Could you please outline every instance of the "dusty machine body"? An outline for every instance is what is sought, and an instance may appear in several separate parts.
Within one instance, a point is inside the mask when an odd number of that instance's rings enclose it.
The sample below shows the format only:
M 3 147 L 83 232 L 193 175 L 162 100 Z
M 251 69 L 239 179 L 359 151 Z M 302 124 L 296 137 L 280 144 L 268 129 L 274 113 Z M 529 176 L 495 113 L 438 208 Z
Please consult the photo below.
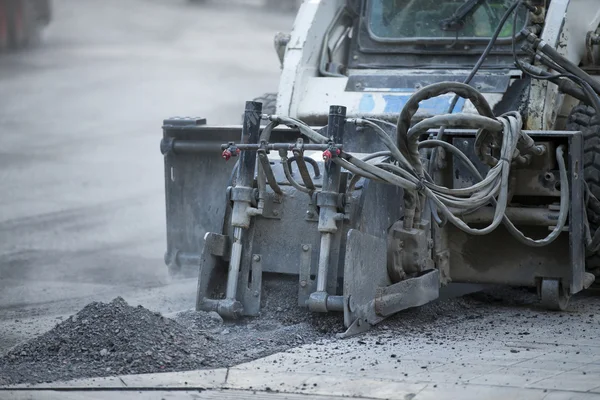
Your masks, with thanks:
M 495 26 L 488 21 L 488 31 L 465 31 L 482 9 L 497 20 L 514 4 L 509 1 L 448 1 L 435 13 L 429 1 L 310 1 L 303 2 L 291 35 L 278 35 L 275 43 L 283 65 L 276 104 L 247 101 L 242 126 L 209 126 L 202 118 L 173 118 L 164 121 L 161 149 L 165 157 L 167 225 L 166 262 L 172 273 L 199 273 L 197 310 L 213 311 L 230 318 L 259 315 L 263 299 L 262 282 L 266 274 L 298 279 L 298 305 L 314 312 L 342 312 L 350 336 L 403 309 L 421 305 L 438 298 L 440 288 L 452 282 L 487 283 L 537 287 L 545 307 L 564 310 L 570 295 L 581 291 L 595 279 L 584 267 L 595 229 L 590 229 L 587 207 L 591 196 L 584 180 L 584 134 L 566 128 L 565 116 L 577 102 L 592 103 L 581 88 L 560 81 L 534 80 L 514 65 L 512 46 L 514 36 L 518 56 L 526 60 L 529 71 L 538 71 L 543 46 L 559 49 L 562 63 L 582 64 L 586 80 L 597 71 L 596 30 L 600 22 L 598 1 L 556 0 L 514 5 L 516 28 L 502 33 L 473 77 L 468 76 L 487 46 Z M 443 37 L 427 36 L 436 30 L 427 21 L 444 24 Z M 401 27 L 395 33 L 383 27 Z M 387 11 L 393 4 L 396 14 Z

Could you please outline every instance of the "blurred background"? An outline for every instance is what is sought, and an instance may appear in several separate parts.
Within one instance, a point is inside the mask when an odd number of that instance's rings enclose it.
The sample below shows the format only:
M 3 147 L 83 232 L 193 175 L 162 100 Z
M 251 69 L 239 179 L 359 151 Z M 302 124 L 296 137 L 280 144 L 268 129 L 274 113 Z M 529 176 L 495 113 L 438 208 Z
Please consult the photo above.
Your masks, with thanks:
M 169 283 L 163 257 L 165 249 L 165 227 L 163 162 L 159 147 L 162 119 L 174 116 L 198 116 L 207 118 L 210 124 L 239 124 L 245 101 L 277 89 L 280 66 L 272 43 L 276 31 L 290 32 L 298 0 L 52 0 L 47 15 L 37 14 L 31 38 L 17 35 L 14 27 L 0 19 L 0 250 L 0 351 L 54 324 L 63 315 L 69 315 L 92 300 L 108 300 L 119 294 L 129 301 L 166 312 L 193 307 L 195 279 Z M 5 13 L 13 0 L 0 0 Z

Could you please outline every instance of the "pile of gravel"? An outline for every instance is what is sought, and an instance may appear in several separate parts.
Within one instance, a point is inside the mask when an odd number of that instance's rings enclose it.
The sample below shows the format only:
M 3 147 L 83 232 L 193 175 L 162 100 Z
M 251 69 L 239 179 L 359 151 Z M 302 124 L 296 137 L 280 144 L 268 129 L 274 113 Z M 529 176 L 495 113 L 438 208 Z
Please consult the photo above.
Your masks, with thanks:
M 263 284 L 263 307 L 260 317 L 225 322 L 216 312 L 207 313 L 188 310 L 174 315 L 169 318 L 140 306 L 132 307 L 119 297 L 108 303 L 91 302 L 80 311 L 40 336 L 13 348 L 0 359 L 0 385 L 20 383 L 39 383 L 80 378 L 226 367 L 249 361 L 297 346 L 332 337 L 343 329 L 342 315 L 316 316 L 298 307 L 293 293 L 297 293 L 297 283 L 265 280 Z
M 53 329 L 30 341 L 14 348 L 0 360 L 0 384 L 23 382 L 42 382 L 68 378 L 183 370 L 203 367 L 205 349 L 210 339 L 207 335 L 188 329 L 172 320 L 139 306 L 132 307 L 119 297 L 108 303 L 91 303 L 76 314 L 57 325 Z
M 245 318 L 234 322 L 224 321 L 218 314 L 192 311 L 184 311 L 168 318 L 140 306 L 132 307 L 119 297 L 108 303 L 92 303 L 44 334 L 11 350 L 0 359 L 0 385 L 30 382 L 34 383 L 125 374 L 148 373 L 226 367 L 249 361 L 302 345 L 335 338 L 335 334 L 344 331 L 342 314 L 323 315 L 313 314 L 297 305 L 297 281 L 264 278 L 261 315 L 255 318 Z M 374 331 L 384 333 L 391 339 L 401 337 L 429 337 L 437 343 L 448 345 L 465 336 L 465 321 L 469 327 L 471 337 L 486 337 L 504 321 L 537 317 L 540 310 L 534 306 L 536 296 L 527 291 L 511 289 L 496 289 L 453 299 L 431 303 L 422 307 L 401 312 L 379 325 Z

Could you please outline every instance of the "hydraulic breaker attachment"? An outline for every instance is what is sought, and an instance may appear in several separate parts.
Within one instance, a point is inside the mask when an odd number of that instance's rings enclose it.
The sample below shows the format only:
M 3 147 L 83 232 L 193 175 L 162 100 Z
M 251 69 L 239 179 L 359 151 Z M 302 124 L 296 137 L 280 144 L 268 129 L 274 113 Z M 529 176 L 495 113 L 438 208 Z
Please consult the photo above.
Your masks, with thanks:
M 236 185 L 231 188 L 231 200 L 233 204 L 231 215 L 232 240 L 229 249 L 230 253 L 225 295 L 225 299 L 211 299 L 207 297 L 205 283 L 199 279 L 196 309 L 207 311 L 215 311 L 224 317 L 237 318 L 242 315 L 256 315 L 260 299 L 260 273 L 254 272 L 257 276 L 254 287 L 244 286 L 244 282 L 251 282 L 252 264 L 260 262 L 260 255 L 255 255 L 251 264 L 246 263 L 242 264 L 242 259 L 246 260 L 251 253 L 253 241 L 253 228 L 251 232 L 251 217 L 262 214 L 262 209 L 254 207 L 256 203 L 255 192 L 253 187 L 256 161 L 257 157 L 256 152 L 245 151 L 240 153 L 237 174 Z M 246 106 L 243 123 L 240 143 L 247 145 L 258 144 L 262 103 L 246 102 Z M 201 262 L 200 269 L 200 275 L 210 275 L 215 267 L 214 262 Z M 255 296 L 250 296 L 250 301 L 240 302 L 238 298 L 245 300 L 246 289 L 254 289 Z M 204 255 L 204 251 L 211 252 L 211 248 L 205 245 L 202 261 L 215 255 Z M 233 153 L 229 149 L 225 149 L 223 153 L 225 158 Z M 250 303 L 247 310 L 244 310 L 246 303 Z
M 310 294 L 307 304 L 310 311 L 318 312 L 337 311 L 343 311 L 342 296 L 335 296 L 335 290 L 337 278 L 337 268 L 330 268 L 331 262 L 330 258 L 333 241 L 339 242 L 341 231 L 337 226 L 343 223 L 344 214 L 338 212 L 338 201 L 340 193 L 341 173 L 341 167 L 330 159 L 334 156 L 333 152 L 337 153 L 338 147 L 334 151 L 327 149 L 324 153 L 325 165 L 322 190 L 317 193 L 317 204 L 319 212 L 318 230 L 320 234 L 320 248 L 316 287 L 316 291 Z M 339 106 L 332 106 L 330 110 L 327 128 L 327 136 L 337 143 L 343 143 L 346 108 Z
M 584 271 L 585 245 L 590 239 L 585 230 L 582 137 L 580 132 L 521 131 L 516 113 L 498 119 L 460 115 L 434 117 L 410 127 L 411 113 L 424 95 L 420 92 L 396 126 L 382 121 L 347 118 L 344 106 L 330 106 L 327 127 L 314 128 L 292 118 L 261 114 L 261 103 L 247 102 L 242 127 L 208 127 L 201 122 L 166 120 L 163 144 L 167 188 L 168 262 L 195 267 L 198 273 L 197 310 L 215 311 L 227 319 L 260 315 L 264 277 L 295 276 L 298 282 L 297 305 L 315 313 L 339 312 L 347 329 L 342 338 L 359 333 L 401 310 L 420 306 L 444 296 L 444 288 L 452 284 L 504 284 L 537 287 L 544 307 L 561 310 L 567 307 L 569 297 L 590 285 L 594 278 Z M 446 129 L 443 140 L 415 140 L 435 133 L 430 128 L 441 122 L 470 127 Z M 434 146 L 440 149 L 429 176 L 420 162 Z M 211 224 L 198 224 L 202 217 Z M 481 123 L 486 129 L 471 129 Z

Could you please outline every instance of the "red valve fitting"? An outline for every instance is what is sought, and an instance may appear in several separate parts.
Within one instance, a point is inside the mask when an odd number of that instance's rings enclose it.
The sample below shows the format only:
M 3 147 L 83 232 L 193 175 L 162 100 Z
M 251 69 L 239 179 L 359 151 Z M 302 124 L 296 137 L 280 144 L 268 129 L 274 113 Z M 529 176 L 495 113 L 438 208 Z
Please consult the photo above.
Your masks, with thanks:
M 333 147 L 329 149 L 324 151 L 323 154 L 323 158 L 325 161 L 329 161 L 331 158 L 339 156 L 341 154 L 341 150 L 337 148 Z
M 242 151 L 238 148 L 234 146 L 233 146 L 228 149 L 225 149 L 222 153 L 222 158 L 226 161 L 227 161 L 232 157 L 238 156 L 241 152 Z

